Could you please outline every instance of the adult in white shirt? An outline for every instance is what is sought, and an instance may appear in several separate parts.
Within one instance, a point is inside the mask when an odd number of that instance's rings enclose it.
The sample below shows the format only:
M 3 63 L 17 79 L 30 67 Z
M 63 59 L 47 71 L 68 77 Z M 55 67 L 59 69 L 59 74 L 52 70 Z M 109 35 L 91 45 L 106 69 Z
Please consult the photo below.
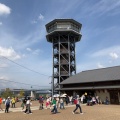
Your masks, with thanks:
M 28 100 L 26 102 L 26 108 L 25 113 L 28 114 L 32 114 L 30 107 L 32 104 L 30 98 L 28 98 Z

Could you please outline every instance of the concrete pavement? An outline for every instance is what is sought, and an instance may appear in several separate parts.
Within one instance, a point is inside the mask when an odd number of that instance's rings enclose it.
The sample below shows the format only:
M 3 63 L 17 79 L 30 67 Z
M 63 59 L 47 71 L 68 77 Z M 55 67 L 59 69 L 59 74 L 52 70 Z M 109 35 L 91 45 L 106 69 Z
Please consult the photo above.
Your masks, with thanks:
M 48 109 L 38 110 L 39 106 L 36 105 L 31 107 L 33 114 L 23 114 L 23 112 L 21 112 L 21 108 L 20 107 L 16 108 L 10 108 L 10 113 L 8 113 L 0 114 L 0 120 L 40 120 L 38 119 L 43 120 L 80 120 L 78 119 L 83 120 L 120 120 L 120 106 L 118 105 L 97 105 L 91 106 L 81 105 L 83 113 L 85 114 L 81 115 L 79 110 L 77 110 L 75 114 L 72 114 L 72 112 L 75 108 L 75 105 L 65 106 L 67 108 L 64 110 L 60 110 L 59 108 L 58 112 L 60 113 L 55 114 L 51 114 L 50 109 Z

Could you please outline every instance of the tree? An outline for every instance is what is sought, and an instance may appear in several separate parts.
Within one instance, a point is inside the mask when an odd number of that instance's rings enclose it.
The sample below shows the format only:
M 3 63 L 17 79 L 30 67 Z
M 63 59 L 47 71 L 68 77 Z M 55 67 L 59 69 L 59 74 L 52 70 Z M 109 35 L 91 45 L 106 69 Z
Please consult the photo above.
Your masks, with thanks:
M 12 91 L 8 88 L 7 87 L 5 91 L 1 93 L 1 95 L 3 98 L 7 98 L 9 96 L 10 97 L 14 96 L 13 95 Z
M 22 98 L 24 96 L 24 92 L 21 88 L 19 95 L 21 95 L 18 97 Z

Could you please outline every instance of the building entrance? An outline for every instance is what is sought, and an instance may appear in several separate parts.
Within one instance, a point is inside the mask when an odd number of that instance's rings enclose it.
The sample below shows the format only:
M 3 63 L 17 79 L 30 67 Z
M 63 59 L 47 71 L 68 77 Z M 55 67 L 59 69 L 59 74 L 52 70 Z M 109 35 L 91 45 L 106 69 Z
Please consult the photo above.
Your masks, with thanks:
M 113 104 L 119 104 L 119 91 L 115 90 L 111 90 L 110 92 L 109 90 L 110 96 L 110 103 Z

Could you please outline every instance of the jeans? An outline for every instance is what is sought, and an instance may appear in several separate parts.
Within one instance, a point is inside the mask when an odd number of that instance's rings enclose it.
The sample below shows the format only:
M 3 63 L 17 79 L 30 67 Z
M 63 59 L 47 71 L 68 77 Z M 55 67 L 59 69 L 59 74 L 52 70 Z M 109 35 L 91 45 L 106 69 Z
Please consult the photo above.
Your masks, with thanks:
M 60 109 L 62 109 L 63 108 L 64 110 L 64 103 L 60 103 Z
M 80 109 L 80 113 L 82 113 L 82 110 L 80 105 L 78 104 L 76 104 L 76 107 L 73 112 L 74 112 L 79 108 Z
M 12 103 L 12 108 L 15 108 L 15 103 Z
M 29 114 L 30 112 L 31 114 L 30 104 L 27 104 L 26 107 L 25 113 Z
M 39 110 L 43 109 L 43 103 L 40 103 Z
M 51 112 L 57 113 L 57 109 L 55 104 Z
M 7 112 L 8 114 L 9 110 L 10 105 L 6 105 L 5 112 L 6 113 Z

